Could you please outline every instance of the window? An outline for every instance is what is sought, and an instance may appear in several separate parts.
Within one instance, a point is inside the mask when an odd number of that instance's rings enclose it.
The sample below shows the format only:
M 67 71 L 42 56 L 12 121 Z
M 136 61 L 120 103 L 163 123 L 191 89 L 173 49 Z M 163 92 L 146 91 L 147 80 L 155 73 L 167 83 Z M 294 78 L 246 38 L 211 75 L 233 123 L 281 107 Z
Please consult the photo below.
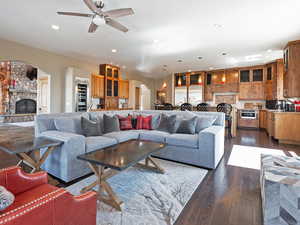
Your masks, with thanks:
M 208 73 L 207 76 L 206 83 L 207 85 L 211 85 L 212 78 L 212 74 Z
M 244 70 L 240 71 L 240 82 L 250 82 L 250 71 L 248 70 Z
M 272 67 L 268 67 L 267 70 L 267 79 L 268 81 L 272 80 Z
M 182 86 L 186 86 L 187 84 L 187 77 L 184 73 L 182 74 L 176 74 L 175 77 L 175 85 L 179 87 Z
M 203 99 L 202 92 L 202 86 L 200 85 L 191 85 L 189 88 L 189 100 L 188 102 L 194 106 L 196 106 L 201 103 L 202 103 Z
M 202 79 L 201 74 L 193 74 L 191 75 L 190 76 L 190 85 L 198 85 L 202 84 Z
M 253 71 L 253 81 L 263 81 L 263 69 L 256 69 L 254 70 Z
M 185 86 L 181 87 L 176 87 L 175 90 L 175 105 L 179 106 L 182 105 L 182 104 L 187 102 L 187 87 Z

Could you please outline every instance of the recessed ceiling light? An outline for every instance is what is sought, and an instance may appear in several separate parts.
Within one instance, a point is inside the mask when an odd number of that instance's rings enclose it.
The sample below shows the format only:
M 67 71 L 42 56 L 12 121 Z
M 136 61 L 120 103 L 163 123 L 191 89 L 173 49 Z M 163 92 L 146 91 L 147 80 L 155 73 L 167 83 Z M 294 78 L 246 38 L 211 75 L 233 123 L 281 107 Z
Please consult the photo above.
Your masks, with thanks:
M 272 52 L 272 49 L 268 49 L 267 52 L 270 53 Z
M 228 54 L 224 52 L 224 53 L 221 54 L 224 56 L 226 56 Z
M 158 43 L 160 41 L 156 39 L 152 41 L 154 42 L 152 43 Z
M 167 67 L 167 65 L 163 65 L 163 67 Z
M 53 25 L 50 27 L 54 30 L 59 30 L 61 28 L 57 25 Z
M 124 65 L 121 67 L 124 69 L 126 69 L 126 66 Z
M 113 62 L 110 62 L 111 65 L 113 65 Z
M 199 60 L 203 59 L 203 57 L 199 56 L 198 57 Z
M 112 49 L 112 52 L 115 53 L 118 51 L 116 49 Z
M 213 67 L 209 67 L 209 70 L 213 70 L 215 68 Z
M 184 61 L 180 59 L 176 61 L 180 63 Z
M 193 70 L 189 69 L 188 72 L 191 72 Z

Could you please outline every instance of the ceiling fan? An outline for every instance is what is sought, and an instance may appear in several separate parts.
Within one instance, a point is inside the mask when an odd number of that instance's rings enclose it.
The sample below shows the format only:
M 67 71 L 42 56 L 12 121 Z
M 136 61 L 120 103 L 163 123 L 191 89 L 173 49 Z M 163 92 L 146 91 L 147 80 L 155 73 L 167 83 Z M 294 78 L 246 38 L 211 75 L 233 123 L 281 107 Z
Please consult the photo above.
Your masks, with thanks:
M 128 32 L 128 28 L 127 28 L 115 20 L 113 19 L 116 18 L 132 15 L 134 14 L 134 12 L 132 8 L 127 8 L 117 9 L 106 11 L 101 11 L 104 7 L 104 5 L 103 1 L 83 0 L 84 2 L 87 6 L 92 12 L 92 14 L 79 13 L 69 12 L 57 12 L 59 15 L 74 16 L 91 18 L 92 20 L 88 31 L 89 33 L 93 33 L 97 30 L 98 26 L 106 24 L 120 31 L 124 32 Z

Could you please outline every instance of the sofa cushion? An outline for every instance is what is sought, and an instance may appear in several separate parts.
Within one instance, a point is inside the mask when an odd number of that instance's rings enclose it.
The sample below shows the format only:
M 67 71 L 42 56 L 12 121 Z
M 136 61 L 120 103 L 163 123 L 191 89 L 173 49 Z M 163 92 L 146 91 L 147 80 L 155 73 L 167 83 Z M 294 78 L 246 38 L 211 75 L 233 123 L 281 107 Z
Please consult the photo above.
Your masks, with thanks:
M 207 128 L 213 126 L 213 125 L 217 119 L 217 116 L 213 115 L 201 115 L 188 111 L 187 111 L 185 115 L 186 118 L 192 118 L 196 116 L 197 117 L 196 132 L 197 133 L 198 133 Z
M 101 136 L 102 134 L 102 132 L 100 124 L 100 120 L 94 121 L 87 119 L 83 117 L 81 122 L 83 134 L 84 135 L 87 137 L 94 136 Z
M 105 134 L 104 136 L 107 137 L 116 139 L 118 142 L 119 143 L 125 142 L 130 140 L 134 140 L 139 138 L 139 134 L 138 132 L 128 131 L 120 131 L 118 132 L 113 132 Z
M 197 122 L 197 118 L 196 116 L 190 119 L 181 119 L 179 123 L 179 126 L 176 132 L 176 133 L 189 134 L 195 134 Z
M 177 116 L 175 114 L 173 115 L 168 116 L 162 113 L 160 123 L 157 129 L 159 131 L 161 131 L 171 133 L 175 133 L 177 129 L 176 120 Z
M 198 134 L 172 134 L 166 137 L 166 143 L 170 145 L 186 147 L 193 148 L 198 148 L 199 141 L 199 137 Z
M 99 137 L 87 137 L 85 143 L 86 141 L 86 153 L 89 152 L 104 148 L 112 146 L 117 144 L 117 140 L 116 139 L 102 136 L 97 136 Z
M 105 133 L 115 132 L 120 131 L 120 128 L 119 119 L 117 115 L 110 116 L 106 114 L 103 115 L 104 132 Z
M 161 131 L 153 130 L 141 130 L 139 131 L 140 135 L 140 139 L 143 140 L 151 141 L 161 143 L 165 143 L 165 139 L 170 135 L 170 133 Z
M 0 211 L 2 211 L 8 207 L 13 204 L 15 197 L 13 194 L 4 187 L 2 186 L 0 186 Z
M 82 128 L 81 125 L 81 116 L 78 116 L 74 117 L 59 117 L 54 120 L 54 123 L 57 130 L 63 132 L 74 133 L 79 134 L 83 134 Z

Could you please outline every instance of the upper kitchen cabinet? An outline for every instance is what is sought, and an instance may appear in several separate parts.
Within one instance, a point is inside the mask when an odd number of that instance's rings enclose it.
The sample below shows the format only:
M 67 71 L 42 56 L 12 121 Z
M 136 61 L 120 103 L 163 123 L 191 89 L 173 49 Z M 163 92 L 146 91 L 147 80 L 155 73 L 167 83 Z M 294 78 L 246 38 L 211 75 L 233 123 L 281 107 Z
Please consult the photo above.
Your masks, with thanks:
M 105 93 L 106 97 L 119 97 L 119 71 L 120 71 L 119 67 L 118 67 L 111 65 L 105 64 L 101 64 L 100 67 L 100 73 L 103 77 L 104 75 L 105 83 Z
M 128 99 L 129 97 L 129 81 L 127 80 L 120 80 L 119 83 L 119 97 L 123 99 Z
M 265 99 L 268 100 L 282 100 L 284 99 L 283 94 L 283 59 L 279 59 L 271 63 L 265 65 Z
M 219 93 L 238 92 L 239 86 L 238 77 L 238 70 L 237 70 L 231 69 L 233 70 L 225 70 L 217 71 L 213 72 L 213 86 L 212 88 L 214 93 Z
M 204 100 L 207 101 L 213 101 L 212 83 L 212 73 L 206 73 L 205 75 L 205 79 L 204 94 Z
M 92 74 L 91 80 L 92 80 L 91 84 L 92 82 L 91 94 L 93 98 L 104 98 L 104 76 L 103 76 Z
M 288 43 L 284 50 L 284 89 L 283 91 L 284 97 L 289 98 L 300 97 L 300 40 L 296 41 L 293 41 Z
M 260 67 L 256 67 L 241 69 L 240 72 L 239 97 L 240 100 L 263 100 L 265 99 L 264 92 L 264 68 L 265 67 L 261 66 Z

